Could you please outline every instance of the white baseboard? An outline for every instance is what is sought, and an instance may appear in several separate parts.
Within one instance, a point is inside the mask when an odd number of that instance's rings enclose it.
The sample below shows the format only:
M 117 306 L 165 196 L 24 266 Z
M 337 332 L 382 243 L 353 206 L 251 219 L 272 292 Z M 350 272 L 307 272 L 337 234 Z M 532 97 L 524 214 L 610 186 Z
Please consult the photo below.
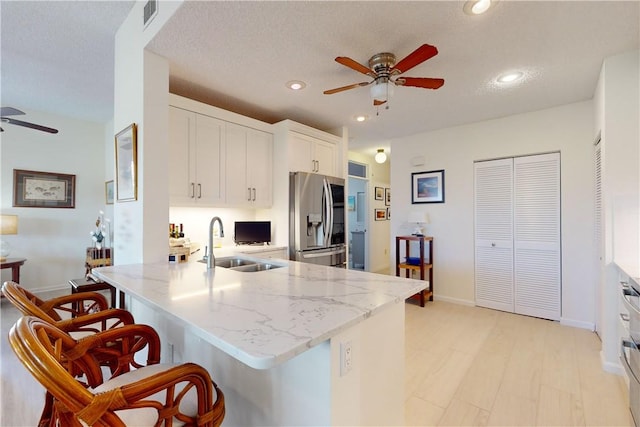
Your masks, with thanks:
M 604 357 L 604 354 L 601 350 L 600 355 L 600 356 L 602 368 L 604 371 L 622 376 L 624 376 L 625 375 L 624 370 L 621 364 L 619 363 L 607 362 Z
M 561 316 L 560 323 L 562 325 L 574 327 L 585 329 L 592 331 L 595 331 L 595 323 L 582 321 L 572 319 L 562 318 Z
M 444 296 L 439 295 L 435 295 L 433 300 L 448 302 L 462 305 L 471 306 L 475 306 L 475 301 L 468 300 L 455 298 Z

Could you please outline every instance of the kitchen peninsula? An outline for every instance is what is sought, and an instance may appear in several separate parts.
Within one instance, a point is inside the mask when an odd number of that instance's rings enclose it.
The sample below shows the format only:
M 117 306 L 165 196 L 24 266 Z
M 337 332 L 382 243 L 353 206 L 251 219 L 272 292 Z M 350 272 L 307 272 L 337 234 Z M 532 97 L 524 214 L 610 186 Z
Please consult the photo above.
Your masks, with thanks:
M 219 267 L 209 270 L 201 262 L 123 265 L 93 269 L 94 274 L 126 294 L 126 305 L 139 323 L 148 323 L 158 330 L 163 343 L 162 360 L 178 362 L 191 361 L 206 367 L 225 393 L 227 415 L 223 425 L 404 425 L 404 300 L 425 288 L 427 282 L 282 260 L 278 260 L 279 268 L 255 272 L 243 272 Z

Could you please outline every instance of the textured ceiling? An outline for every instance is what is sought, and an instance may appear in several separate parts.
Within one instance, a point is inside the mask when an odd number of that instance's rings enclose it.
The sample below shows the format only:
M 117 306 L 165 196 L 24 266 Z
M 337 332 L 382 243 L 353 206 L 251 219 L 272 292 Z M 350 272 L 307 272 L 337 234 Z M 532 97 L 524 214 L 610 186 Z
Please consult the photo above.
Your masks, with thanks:
M 170 60 L 170 91 L 272 123 L 287 118 L 326 130 L 349 126 L 350 147 L 372 151 L 399 136 L 591 99 L 604 57 L 640 48 L 640 2 L 596 1 L 500 1 L 486 15 L 470 16 L 462 12 L 463 1 L 292 2 L 186 1 L 148 48 Z M 2 2 L 2 105 L 37 109 L 78 116 L 94 113 L 95 119 L 108 120 L 113 112 L 113 33 L 131 6 L 131 2 Z M 397 86 L 388 109 L 373 107 L 366 87 L 331 95 L 322 95 L 324 90 L 370 79 L 333 61 L 336 56 L 347 56 L 366 65 L 372 54 L 389 51 L 401 59 L 424 42 L 436 46 L 440 54 L 405 73 L 412 77 L 443 77 L 446 84 L 437 91 Z M 500 73 L 513 69 L 523 70 L 526 79 L 509 87 L 499 87 L 494 80 Z M 307 89 L 295 93 L 286 88 L 284 83 L 293 79 L 306 81 Z M 371 119 L 364 123 L 355 123 L 353 116 L 366 113 Z

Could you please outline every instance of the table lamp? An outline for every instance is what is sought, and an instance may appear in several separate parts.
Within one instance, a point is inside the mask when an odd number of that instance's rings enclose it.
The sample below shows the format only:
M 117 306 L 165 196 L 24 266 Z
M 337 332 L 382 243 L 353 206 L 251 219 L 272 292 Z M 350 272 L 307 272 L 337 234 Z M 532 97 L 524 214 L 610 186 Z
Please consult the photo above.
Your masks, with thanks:
M 417 211 L 413 211 L 409 213 L 408 222 L 411 223 L 415 223 L 416 225 L 412 234 L 418 236 L 424 236 L 424 232 L 423 228 L 421 224 L 429 224 L 430 222 L 428 214 L 423 212 Z
M 0 235 L 14 235 L 18 234 L 18 215 L 0 215 Z M 10 244 L 3 239 L 0 239 L 0 261 L 5 261 L 10 253 Z

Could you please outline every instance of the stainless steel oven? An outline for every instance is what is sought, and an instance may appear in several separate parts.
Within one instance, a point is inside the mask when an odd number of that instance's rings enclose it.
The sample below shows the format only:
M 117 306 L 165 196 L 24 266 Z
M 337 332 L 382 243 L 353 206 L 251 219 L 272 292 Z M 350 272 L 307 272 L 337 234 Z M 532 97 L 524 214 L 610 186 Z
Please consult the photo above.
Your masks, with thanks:
M 636 427 L 640 427 L 640 325 L 640 290 L 633 286 L 624 286 L 622 289 L 622 299 L 628 312 L 629 326 L 629 337 L 621 340 L 621 360 L 629 379 L 629 400 L 630 410 Z

